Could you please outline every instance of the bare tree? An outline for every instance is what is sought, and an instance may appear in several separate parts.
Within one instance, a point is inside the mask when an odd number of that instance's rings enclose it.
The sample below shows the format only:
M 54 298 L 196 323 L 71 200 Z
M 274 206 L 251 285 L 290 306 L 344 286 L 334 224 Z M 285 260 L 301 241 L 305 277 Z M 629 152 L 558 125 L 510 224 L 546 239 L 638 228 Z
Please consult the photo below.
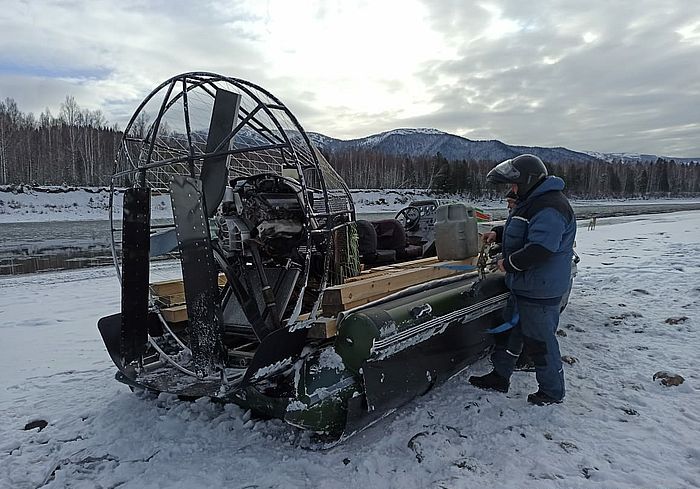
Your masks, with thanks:
M 78 178 L 77 171 L 77 163 L 78 157 L 77 150 L 78 128 L 81 117 L 80 116 L 80 109 L 73 96 L 68 95 L 65 100 L 61 105 L 59 118 L 64 122 L 67 127 L 68 133 L 70 158 L 71 164 L 71 176 L 73 181 L 77 182 Z

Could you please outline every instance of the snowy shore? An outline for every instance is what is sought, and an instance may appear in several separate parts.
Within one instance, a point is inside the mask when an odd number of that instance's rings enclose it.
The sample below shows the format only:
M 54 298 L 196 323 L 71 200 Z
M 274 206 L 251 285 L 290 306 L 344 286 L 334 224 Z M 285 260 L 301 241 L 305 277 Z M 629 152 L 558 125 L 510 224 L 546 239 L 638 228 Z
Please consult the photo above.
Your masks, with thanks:
M 222 406 L 203 400 L 190 404 L 165 395 L 155 398 L 136 395 L 113 379 L 115 370 L 101 342 L 95 325 L 98 318 L 119 310 L 119 290 L 111 267 L 0 278 L 0 329 L 3 347 L 0 361 L 0 488 L 118 487 L 123 488 L 318 488 L 533 488 L 668 489 L 700 487 L 700 374 L 696 363 L 700 334 L 700 211 L 598 220 L 595 231 L 579 230 L 577 250 L 582 259 L 571 300 L 559 324 L 561 351 L 576 361 L 566 365 L 567 397 L 562 405 L 542 407 L 526 405 L 525 396 L 536 389 L 533 373 L 515 373 L 509 394 L 481 392 L 468 384 L 467 376 L 488 371 L 488 361 L 481 362 L 343 444 L 326 451 L 310 450 L 307 435 L 279 421 L 255 420 L 234 405 Z M 672 388 L 652 379 L 662 369 L 684 376 L 685 382 Z M 49 423 L 45 428 L 23 429 L 37 419 Z
M 0 223 L 29 222 L 109 220 L 109 189 L 103 188 L 66 189 L 59 187 L 22 188 L 20 192 L 8 187 L 0 187 Z M 504 199 L 471 201 L 463 196 L 457 195 L 436 196 L 423 189 L 356 189 L 351 191 L 357 212 L 362 214 L 379 213 L 393 213 L 407 206 L 411 201 L 432 198 L 446 198 L 466 201 L 475 206 L 487 210 L 502 210 L 506 207 Z M 700 197 L 693 199 L 664 199 L 574 200 L 573 205 L 580 208 L 602 206 L 675 206 L 685 204 L 700 205 Z M 169 195 L 153 195 L 152 200 L 152 218 L 171 218 Z M 115 197 L 115 217 L 121 217 L 121 194 Z

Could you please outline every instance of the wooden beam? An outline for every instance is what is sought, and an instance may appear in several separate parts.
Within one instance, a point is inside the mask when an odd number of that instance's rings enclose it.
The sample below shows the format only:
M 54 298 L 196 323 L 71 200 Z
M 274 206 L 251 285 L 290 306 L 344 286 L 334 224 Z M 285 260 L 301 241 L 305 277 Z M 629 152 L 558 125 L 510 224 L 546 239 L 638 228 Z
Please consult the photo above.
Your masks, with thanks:
M 185 297 L 184 292 L 165 296 L 154 296 L 156 303 L 163 307 L 170 307 L 176 305 L 185 303 Z
M 334 337 L 337 333 L 336 324 L 336 318 L 331 318 L 321 317 L 316 320 L 313 324 L 308 333 L 307 337 L 311 338 L 322 339 L 330 338 Z
M 181 294 L 183 298 L 182 302 L 184 302 L 184 289 L 182 279 L 173 279 L 175 280 L 170 280 L 151 283 L 150 286 L 152 294 L 156 299 L 160 298 L 162 299 L 171 297 L 174 299 L 167 302 L 170 304 L 175 304 Z M 224 274 L 219 274 L 218 281 L 219 286 L 222 287 L 226 284 L 226 278 Z
M 163 297 L 177 294 L 184 293 L 183 283 L 181 279 L 176 279 L 172 280 L 164 281 L 152 283 L 150 286 L 152 292 L 154 296 Z
M 476 256 L 465 260 L 444 262 L 438 262 L 431 265 L 405 269 L 398 269 L 394 272 L 380 275 L 375 277 L 369 277 L 365 279 L 327 288 L 324 292 L 323 303 L 323 310 L 326 311 L 326 305 L 347 305 L 365 299 L 378 298 L 410 286 L 453 275 L 464 273 L 464 271 L 447 268 L 451 265 L 475 265 Z
M 323 314 L 331 316 L 337 316 L 340 312 L 344 311 L 360 306 L 367 304 L 372 301 L 380 299 L 386 296 L 388 294 L 379 294 L 379 295 L 361 299 L 344 304 L 340 304 L 326 303 L 324 299 L 323 308 Z
M 476 265 L 477 256 L 457 261 L 439 262 L 436 257 L 432 257 L 370 269 L 368 273 L 347 280 L 345 284 L 327 288 L 324 292 L 322 308 L 324 315 L 335 316 L 339 313 L 374 301 L 410 286 L 462 273 L 465 271 L 447 268 L 451 265 Z M 151 287 L 155 300 L 162 305 L 161 312 L 165 320 L 172 324 L 188 320 L 182 281 L 178 279 L 152 283 Z M 320 318 L 312 327 L 313 332 L 308 335 L 314 338 L 327 338 L 335 335 L 335 317 L 330 318 Z M 225 285 L 226 279 L 224 275 L 219 274 L 219 286 Z M 300 316 L 300 320 L 308 318 L 307 314 Z
M 416 260 L 388 265 L 372 268 L 364 271 L 358 276 L 347 278 L 344 283 L 356 282 L 358 281 L 365 280 L 370 277 L 375 277 L 380 275 L 384 275 L 388 273 L 392 273 L 398 270 L 418 267 L 438 263 L 437 257 L 429 257 Z
M 162 314 L 164 319 L 169 323 L 174 323 L 186 321 L 188 318 L 186 305 L 180 305 L 161 309 L 160 311 Z

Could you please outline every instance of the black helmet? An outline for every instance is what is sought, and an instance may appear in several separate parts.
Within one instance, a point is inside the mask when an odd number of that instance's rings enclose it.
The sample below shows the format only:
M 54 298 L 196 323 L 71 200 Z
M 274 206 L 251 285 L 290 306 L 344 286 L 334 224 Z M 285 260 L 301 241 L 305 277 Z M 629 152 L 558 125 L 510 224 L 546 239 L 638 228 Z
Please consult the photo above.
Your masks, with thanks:
M 511 159 L 506 160 L 496 166 L 487 174 L 486 179 L 487 183 L 494 184 L 512 184 L 514 183 L 518 185 L 518 196 L 522 197 L 528 194 L 529 191 L 541 181 L 547 177 L 548 173 L 547 169 L 542 161 L 539 157 L 528 154 L 523 154 Z

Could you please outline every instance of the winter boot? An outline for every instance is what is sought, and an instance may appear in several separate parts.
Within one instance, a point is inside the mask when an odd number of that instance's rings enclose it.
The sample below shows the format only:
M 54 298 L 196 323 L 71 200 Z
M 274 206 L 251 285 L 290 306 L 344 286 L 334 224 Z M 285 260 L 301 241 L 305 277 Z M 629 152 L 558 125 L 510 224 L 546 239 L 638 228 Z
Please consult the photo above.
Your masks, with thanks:
M 494 390 L 505 393 L 508 392 L 509 386 L 509 379 L 499 375 L 495 370 L 483 376 L 471 376 L 468 381 L 477 388 L 488 390 Z
M 518 358 L 515 365 L 514 370 L 518 371 L 531 372 L 535 372 L 535 366 L 534 361 L 526 352 L 522 352 Z
M 527 400 L 529 403 L 541 406 L 552 404 L 557 404 L 562 402 L 561 398 L 558 400 L 553 398 L 539 390 L 537 392 L 528 395 Z

